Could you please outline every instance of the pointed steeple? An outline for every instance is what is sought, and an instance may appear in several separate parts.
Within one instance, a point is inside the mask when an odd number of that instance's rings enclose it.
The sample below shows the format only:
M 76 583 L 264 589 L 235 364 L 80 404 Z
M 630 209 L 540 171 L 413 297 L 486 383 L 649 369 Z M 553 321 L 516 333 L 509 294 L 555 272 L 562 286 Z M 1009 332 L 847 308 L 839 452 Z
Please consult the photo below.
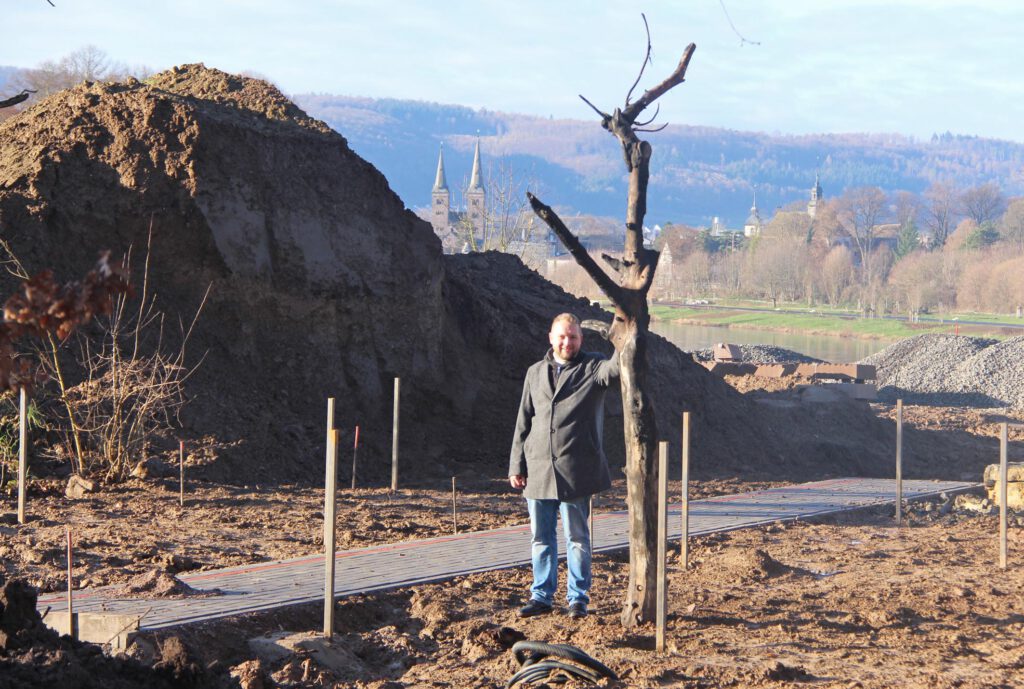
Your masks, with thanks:
M 442 191 L 447 190 L 446 178 L 445 174 L 443 156 L 443 143 L 442 141 L 440 150 L 434 186 L 432 191 Z
M 481 169 L 480 152 L 480 143 L 478 138 L 475 149 L 473 165 L 469 187 L 470 190 L 483 190 Z

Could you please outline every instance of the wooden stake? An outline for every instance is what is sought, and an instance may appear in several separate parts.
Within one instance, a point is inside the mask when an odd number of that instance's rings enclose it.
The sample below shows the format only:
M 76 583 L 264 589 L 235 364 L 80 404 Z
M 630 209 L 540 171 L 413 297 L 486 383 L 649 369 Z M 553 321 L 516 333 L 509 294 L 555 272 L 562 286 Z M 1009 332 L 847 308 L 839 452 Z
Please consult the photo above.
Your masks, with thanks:
M 25 524 L 25 512 L 27 488 L 27 394 L 25 387 L 20 387 L 19 429 L 19 453 L 18 476 L 18 524 Z
M 337 451 L 340 432 L 332 428 L 328 435 L 325 484 L 324 533 L 325 557 L 325 588 L 323 633 L 328 640 L 333 637 L 334 618 L 335 566 L 335 531 L 336 527 L 335 506 L 337 483 Z M 333 398 L 329 402 L 333 412 Z
M 1000 517 L 999 515 L 1000 569 L 1006 569 L 1007 565 L 1007 515 L 1008 487 L 1007 483 L 1008 477 L 1008 424 L 1004 421 L 1000 426 L 1000 464 L 999 487 Z
M 69 634 L 72 638 L 77 638 L 75 625 L 75 621 L 73 607 L 73 582 L 72 537 L 70 525 L 66 525 L 67 574 L 67 599 Z
M 458 533 L 457 511 L 456 494 L 456 478 L 453 476 L 451 480 L 452 486 L 452 500 L 453 522 L 453 533 L 457 535 Z
M 327 440 L 328 446 L 331 441 L 331 434 L 335 427 L 335 398 L 331 397 L 327 399 L 327 424 L 326 428 L 327 432 Z
M 184 478 L 185 472 L 184 468 L 185 456 L 184 440 L 179 440 L 179 506 L 183 508 L 184 502 Z
M 657 556 L 656 651 L 663 654 L 665 650 L 665 632 L 667 613 L 667 569 L 666 565 L 667 549 L 667 526 L 668 442 L 662 441 L 659 445 L 658 504 L 658 520 L 657 524 L 658 536 Z
M 392 466 L 392 473 L 391 490 L 396 492 L 398 485 L 398 456 L 399 434 L 399 411 L 400 389 L 400 378 L 396 377 L 394 381 L 393 431 Z
M 897 428 L 896 451 L 896 510 L 895 515 L 897 527 L 902 525 L 902 463 L 903 413 L 903 406 L 902 399 L 898 399 L 896 409 L 896 422 Z
M 681 508 L 681 562 L 684 570 L 688 569 L 688 558 L 689 550 L 688 546 L 689 526 L 689 503 L 688 496 L 690 452 L 690 412 L 683 412 L 682 441 Z
M 356 489 L 357 465 L 357 460 L 359 441 L 359 427 L 357 424 L 355 427 L 352 465 L 351 488 L 352 492 Z
M 590 549 L 590 555 L 593 556 L 594 542 L 595 538 L 594 523 L 594 514 L 593 509 L 594 497 L 592 494 L 589 498 L 588 509 L 588 525 Z

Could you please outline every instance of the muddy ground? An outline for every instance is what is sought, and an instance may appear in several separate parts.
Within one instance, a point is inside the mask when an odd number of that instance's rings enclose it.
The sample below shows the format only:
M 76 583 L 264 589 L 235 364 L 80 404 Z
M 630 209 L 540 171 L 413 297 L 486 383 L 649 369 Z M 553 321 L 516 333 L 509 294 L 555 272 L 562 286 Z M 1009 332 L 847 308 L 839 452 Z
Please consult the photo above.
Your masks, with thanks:
M 315 632 L 322 618 L 318 607 L 296 608 L 192 627 L 141 641 L 131 652 L 146 664 L 159 663 L 172 635 L 182 639 L 190 667 L 203 668 L 208 686 L 467 687 L 502 687 L 516 668 L 509 646 L 518 637 L 577 645 L 615 670 L 623 679 L 609 686 L 652 687 L 786 686 L 859 687 L 1024 687 L 1024 513 L 1011 519 L 1009 569 L 997 569 L 996 517 L 977 510 L 980 499 L 960 498 L 915 504 L 903 529 L 893 525 L 892 508 L 879 508 L 807 523 L 783 524 L 694 539 L 689 571 L 681 572 L 677 546 L 671 550 L 668 655 L 653 653 L 653 627 L 626 632 L 618 625 L 618 606 L 627 577 L 626 553 L 596 556 L 593 615 L 573 622 L 559 609 L 549 616 L 522 621 L 514 614 L 529 586 L 528 567 L 463 577 L 453 582 L 346 599 L 338 603 L 336 648 L 344 662 L 334 664 L 309 650 L 258 662 L 248 640 L 268 633 Z M 41 591 L 61 590 L 65 585 L 64 524 L 71 523 L 76 538 L 76 586 L 140 583 L 151 570 L 172 573 L 252 563 L 309 554 L 321 548 L 322 491 L 310 488 L 189 484 L 186 507 L 180 508 L 175 480 L 150 478 L 108 488 L 78 501 L 64 498 L 61 484 L 40 482 L 30 498 L 28 525 L 14 524 L 12 499 L 4 496 L 0 574 L 9 580 L 22 576 Z M 452 529 L 450 483 L 434 488 L 341 490 L 339 508 L 339 547 L 346 548 L 439 535 Z M 936 477 L 960 479 L 994 455 L 996 427 L 985 410 L 905 408 L 910 439 L 942 432 L 962 443 L 963 466 L 946 459 L 935 466 Z M 478 477 L 468 471 L 458 477 L 460 529 L 482 529 L 525 522 L 524 506 L 499 477 Z M 692 484 L 695 496 L 739 492 L 799 478 L 779 476 L 779 482 L 703 481 Z M 598 511 L 623 508 L 622 480 L 596 502 Z M 891 407 L 876 405 L 878 415 L 892 415 Z

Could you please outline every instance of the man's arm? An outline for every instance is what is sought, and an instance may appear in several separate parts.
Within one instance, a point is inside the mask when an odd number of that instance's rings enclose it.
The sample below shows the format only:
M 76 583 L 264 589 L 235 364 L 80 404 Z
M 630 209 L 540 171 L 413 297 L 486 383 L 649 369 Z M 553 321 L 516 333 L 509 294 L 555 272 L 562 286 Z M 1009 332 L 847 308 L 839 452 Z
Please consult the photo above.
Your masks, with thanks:
M 524 488 L 526 484 L 527 469 L 525 453 L 525 442 L 532 427 L 532 420 L 535 412 L 530 389 L 529 371 L 524 384 L 510 456 L 509 469 L 508 473 L 512 487 L 518 489 Z
M 608 386 L 611 381 L 619 377 L 619 355 L 618 350 L 613 350 L 609 358 L 600 362 L 597 367 L 596 378 L 597 383 L 602 386 Z

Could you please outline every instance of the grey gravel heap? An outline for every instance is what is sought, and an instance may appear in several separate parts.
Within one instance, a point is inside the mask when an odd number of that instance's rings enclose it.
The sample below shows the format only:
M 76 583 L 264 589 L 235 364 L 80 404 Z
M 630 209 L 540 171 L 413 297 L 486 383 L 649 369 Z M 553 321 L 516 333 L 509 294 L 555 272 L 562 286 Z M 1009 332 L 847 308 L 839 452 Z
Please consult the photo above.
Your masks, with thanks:
M 749 363 L 763 363 L 767 364 L 780 363 L 823 363 L 823 360 L 810 357 L 800 353 L 780 347 L 768 345 L 732 345 L 739 348 L 741 352 L 740 362 Z M 692 355 L 698 361 L 713 361 L 713 352 L 711 348 L 692 351 Z
M 943 334 L 930 334 L 908 338 L 864 359 L 860 363 L 876 365 L 880 400 L 891 402 L 901 398 L 908 403 L 941 406 L 1004 407 L 1024 408 L 1024 337 L 1016 337 L 1005 341 Z

